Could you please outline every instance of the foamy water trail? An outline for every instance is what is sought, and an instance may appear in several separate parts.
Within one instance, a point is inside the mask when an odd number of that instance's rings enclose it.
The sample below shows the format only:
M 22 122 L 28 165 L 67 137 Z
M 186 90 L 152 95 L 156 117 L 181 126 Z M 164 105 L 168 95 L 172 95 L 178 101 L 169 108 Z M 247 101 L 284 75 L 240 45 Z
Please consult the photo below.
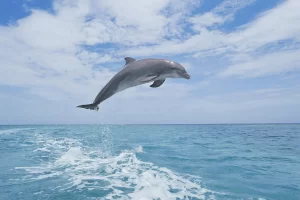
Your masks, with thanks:
M 71 192 L 78 191 L 104 191 L 101 195 L 96 197 L 100 199 L 130 199 L 134 200 L 171 199 L 207 199 L 214 199 L 214 193 L 201 185 L 200 178 L 176 173 L 169 169 L 157 166 L 149 162 L 144 162 L 137 158 L 137 153 L 143 153 L 143 146 L 139 146 L 132 150 L 124 150 L 118 155 L 109 155 L 102 149 L 92 149 L 84 145 L 78 140 L 67 138 L 55 138 L 45 135 L 37 134 L 35 140 L 37 145 L 36 152 L 41 152 L 49 155 L 52 159 L 37 166 L 29 167 L 24 166 L 15 168 L 18 170 L 24 170 L 28 173 L 23 179 L 30 180 L 39 180 L 57 177 L 64 179 L 64 183 L 55 187 L 60 191 L 67 191 Z M 104 130 L 104 135 L 110 130 Z M 109 144 L 107 148 L 111 148 L 111 144 Z

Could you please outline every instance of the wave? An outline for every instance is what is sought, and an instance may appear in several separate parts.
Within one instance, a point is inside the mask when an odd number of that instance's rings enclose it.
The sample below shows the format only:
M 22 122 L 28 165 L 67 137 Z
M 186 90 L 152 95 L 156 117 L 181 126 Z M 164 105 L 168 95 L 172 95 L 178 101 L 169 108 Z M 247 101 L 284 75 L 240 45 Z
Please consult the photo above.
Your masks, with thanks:
M 0 135 L 5 134 L 11 134 L 21 132 L 25 130 L 32 130 L 29 128 L 15 128 L 11 129 L 8 129 L 0 130 Z
M 82 191 L 87 192 L 95 190 L 99 191 L 103 191 L 98 198 L 113 199 L 130 199 L 134 200 L 171 199 L 215 199 L 214 192 L 203 187 L 201 183 L 200 177 L 181 174 L 176 173 L 167 168 L 157 166 L 153 163 L 141 161 L 136 155 L 143 152 L 142 146 L 138 146 L 135 150 L 123 150 L 119 155 L 107 155 L 102 149 L 92 149 L 83 145 L 80 141 L 68 138 L 55 139 L 44 135 L 36 135 L 36 141 L 37 145 L 36 152 L 47 154 L 52 159 L 37 166 L 31 167 L 17 167 L 16 170 L 25 170 L 27 173 L 26 180 L 41 180 L 51 178 L 56 178 L 63 179 L 65 182 L 58 186 L 57 189 L 68 191 Z

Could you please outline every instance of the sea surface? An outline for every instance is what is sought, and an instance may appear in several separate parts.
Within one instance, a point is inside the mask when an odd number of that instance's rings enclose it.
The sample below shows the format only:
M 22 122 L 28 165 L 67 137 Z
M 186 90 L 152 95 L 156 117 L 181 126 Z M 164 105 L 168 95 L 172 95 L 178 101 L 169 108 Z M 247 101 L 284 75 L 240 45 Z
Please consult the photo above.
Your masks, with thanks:
M 237 125 L 229 124 L 227 125 L 52 125 L 0 126 L 0 200 L 39 200 L 87 200 L 91 199 L 98 200 L 114 199 L 135 200 L 197 200 L 201 199 L 232 200 L 240 199 L 249 200 L 300 200 L 300 124 L 259 124 Z

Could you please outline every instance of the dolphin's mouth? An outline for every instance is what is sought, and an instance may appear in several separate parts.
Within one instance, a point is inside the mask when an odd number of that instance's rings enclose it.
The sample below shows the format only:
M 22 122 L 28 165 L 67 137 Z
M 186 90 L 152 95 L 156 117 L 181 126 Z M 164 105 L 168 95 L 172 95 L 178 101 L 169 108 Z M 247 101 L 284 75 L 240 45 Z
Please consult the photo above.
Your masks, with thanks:
M 190 75 L 187 73 L 183 73 L 183 77 L 186 79 L 190 79 Z

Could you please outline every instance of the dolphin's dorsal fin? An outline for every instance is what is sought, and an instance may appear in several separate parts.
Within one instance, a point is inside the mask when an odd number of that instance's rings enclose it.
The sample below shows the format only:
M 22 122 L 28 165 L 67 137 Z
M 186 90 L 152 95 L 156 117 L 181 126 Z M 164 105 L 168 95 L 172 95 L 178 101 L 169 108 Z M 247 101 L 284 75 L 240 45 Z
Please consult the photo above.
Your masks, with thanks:
M 126 57 L 124 58 L 126 62 L 125 65 L 129 64 L 135 61 L 135 59 L 130 57 Z

